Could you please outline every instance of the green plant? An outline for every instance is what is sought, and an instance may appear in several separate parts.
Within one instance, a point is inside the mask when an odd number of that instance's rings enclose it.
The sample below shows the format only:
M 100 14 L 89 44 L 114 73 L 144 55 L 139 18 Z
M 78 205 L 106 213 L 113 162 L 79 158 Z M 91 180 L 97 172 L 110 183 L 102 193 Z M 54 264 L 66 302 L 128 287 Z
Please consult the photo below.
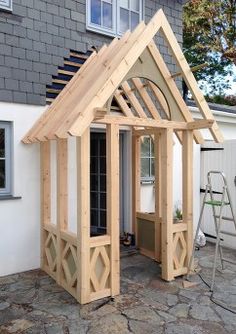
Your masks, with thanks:
M 182 220 L 182 212 L 180 208 L 179 210 L 178 206 L 175 210 L 175 218 L 179 219 L 177 220 Z

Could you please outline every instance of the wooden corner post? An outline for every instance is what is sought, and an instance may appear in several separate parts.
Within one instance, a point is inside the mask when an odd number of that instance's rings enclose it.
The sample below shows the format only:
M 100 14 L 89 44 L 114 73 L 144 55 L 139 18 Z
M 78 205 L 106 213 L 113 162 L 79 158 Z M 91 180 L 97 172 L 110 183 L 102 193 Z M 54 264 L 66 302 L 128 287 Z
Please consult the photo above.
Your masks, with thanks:
M 62 265 L 62 248 L 61 231 L 67 230 L 68 220 L 68 148 L 67 139 L 58 139 L 57 142 L 57 283 L 61 285 Z
M 119 239 L 120 235 L 119 230 L 120 230 L 119 221 L 119 125 L 115 124 L 107 125 L 106 149 L 107 159 L 107 234 L 110 235 L 111 241 L 110 257 L 111 269 L 111 295 L 114 296 L 120 293 L 120 248 Z
M 141 174 L 140 165 L 140 161 L 141 141 L 140 136 L 136 136 L 133 132 L 132 139 L 132 231 L 135 235 L 136 243 L 137 246 L 138 244 L 138 231 L 137 220 L 136 215 L 137 211 L 140 211 L 140 178 Z
M 155 260 L 159 262 L 161 262 L 161 198 L 162 200 L 161 191 L 161 184 L 162 180 L 161 173 L 161 148 L 160 131 L 156 130 L 154 133 L 154 145 L 155 167 L 155 218 Z
M 162 129 L 160 138 L 161 142 L 161 174 L 162 178 L 161 191 L 162 200 L 161 204 L 162 218 L 162 227 L 161 225 L 162 233 L 161 237 L 162 239 L 162 247 L 161 251 L 162 255 L 162 279 L 169 281 L 174 279 L 173 266 L 173 235 L 172 231 L 173 223 L 173 129 Z
M 41 264 L 40 264 L 42 269 L 44 269 L 45 263 L 45 232 L 44 227 L 46 223 L 50 223 L 51 221 L 51 184 L 50 179 L 51 181 L 50 160 L 50 143 L 51 142 L 47 141 L 45 142 L 41 142 L 40 145 L 40 152 L 41 174 Z
M 189 263 L 192 252 L 193 240 L 193 131 L 187 130 L 189 131 L 183 131 L 182 152 L 183 180 L 183 186 L 182 184 L 183 194 L 183 222 L 187 225 L 187 229 L 185 238 L 186 242 L 186 261 L 185 266 L 187 267 L 188 263 Z
M 77 138 L 77 181 L 78 185 L 77 190 L 78 197 L 77 202 L 78 203 L 77 208 L 77 241 L 78 239 L 77 246 L 78 272 L 77 297 L 78 301 L 82 304 L 88 303 L 90 300 L 90 130 L 88 127 L 82 136 Z

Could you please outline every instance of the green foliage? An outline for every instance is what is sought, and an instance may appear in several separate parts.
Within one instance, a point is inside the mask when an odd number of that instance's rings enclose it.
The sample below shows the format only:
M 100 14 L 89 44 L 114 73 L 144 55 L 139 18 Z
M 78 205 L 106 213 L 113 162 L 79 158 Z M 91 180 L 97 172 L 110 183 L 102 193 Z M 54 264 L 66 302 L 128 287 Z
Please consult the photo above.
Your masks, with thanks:
M 183 25 L 183 48 L 186 57 L 191 66 L 193 66 L 207 62 L 209 66 L 199 71 L 195 72 L 196 79 L 205 81 L 210 88 L 209 93 L 218 92 L 221 96 L 224 89 L 229 88 L 229 82 L 225 78 L 230 75 L 234 75 L 233 68 L 236 64 L 236 0 L 191 0 L 184 6 Z

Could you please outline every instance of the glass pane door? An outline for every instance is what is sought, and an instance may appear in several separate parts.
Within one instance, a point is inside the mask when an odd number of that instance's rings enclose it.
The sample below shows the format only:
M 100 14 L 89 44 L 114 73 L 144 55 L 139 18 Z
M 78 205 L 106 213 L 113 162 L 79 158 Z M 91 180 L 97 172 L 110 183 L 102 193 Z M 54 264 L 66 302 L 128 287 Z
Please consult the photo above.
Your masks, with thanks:
M 91 210 L 91 235 L 97 235 L 106 234 L 106 137 L 105 133 L 91 133 L 91 150 L 90 179 Z

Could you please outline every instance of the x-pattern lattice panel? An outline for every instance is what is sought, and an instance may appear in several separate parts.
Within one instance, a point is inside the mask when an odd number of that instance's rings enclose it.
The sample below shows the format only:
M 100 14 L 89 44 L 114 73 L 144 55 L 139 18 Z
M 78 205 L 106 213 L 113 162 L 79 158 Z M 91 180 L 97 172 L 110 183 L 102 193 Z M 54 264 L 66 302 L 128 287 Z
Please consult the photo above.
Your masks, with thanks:
M 93 290 L 93 292 L 96 292 L 110 287 L 109 277 L 110 273 L 110 269 L 109 248 L 108 246 L 98 246 L 100 247 L 92 248 L 91 251 L 90 276 L 91 286 Z
M 173 247 L 174 253 L 173 255 L 174 269 L 179 269 L 184 267 L 187 253 L 187 249 L 186 251 L 187 246 L 184 234 L 184 232 L 178 232 L 174 234 L 173 239 Z
M 64 274 L 64 278 L 66 282 L 71 288 L 75 288 L 77 284 L 77 264 L 78 266 L 77 259 L 77 252 L 76 247 L 67 242 L 63 241 L 62 258 L 62 269 Z
M 56 273 L 57 257 L 57 248 L 56 244 L 57 242 L 56 235 L 55 235 L 52 233 L 45 230 L 44 233 L 46 234 L 45 243 L 45 253 L 46 261 L 50 271 L 53 273 Z

